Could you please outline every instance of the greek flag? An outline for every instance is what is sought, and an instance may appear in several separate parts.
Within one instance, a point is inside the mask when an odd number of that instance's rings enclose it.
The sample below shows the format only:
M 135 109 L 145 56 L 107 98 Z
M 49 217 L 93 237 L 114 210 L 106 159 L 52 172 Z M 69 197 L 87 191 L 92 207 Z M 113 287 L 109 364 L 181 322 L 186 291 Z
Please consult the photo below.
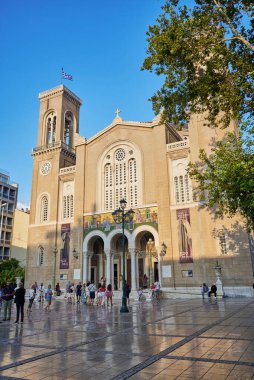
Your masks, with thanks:
M 65 79 L 69 80 L 73 80 L 73 79 L 72 75 L 68 74 L 64 72 L 63 67 L 62 69 L 62 78 Z

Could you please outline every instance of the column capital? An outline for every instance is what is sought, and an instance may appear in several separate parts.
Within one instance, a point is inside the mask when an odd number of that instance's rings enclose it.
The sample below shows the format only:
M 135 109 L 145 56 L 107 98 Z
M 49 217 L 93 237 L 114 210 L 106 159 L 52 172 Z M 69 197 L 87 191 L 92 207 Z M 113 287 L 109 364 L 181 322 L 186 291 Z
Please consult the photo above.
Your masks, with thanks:
M 137 254 L 137 249 L 135 248 L 130 248 L 128 249 L 130 254 L 132 255 L 130 256 L 136 256 Z
M 85 251 L 83 252 L 84 256 L 89 257 L 90 257 L 94 254 L 93 253 L 92 251 Z
M 112 257 L 114 255 L 115 251 L 110 249 L 105 249 L 107 250 L 104 250 L 105 255 L 108 257 Z

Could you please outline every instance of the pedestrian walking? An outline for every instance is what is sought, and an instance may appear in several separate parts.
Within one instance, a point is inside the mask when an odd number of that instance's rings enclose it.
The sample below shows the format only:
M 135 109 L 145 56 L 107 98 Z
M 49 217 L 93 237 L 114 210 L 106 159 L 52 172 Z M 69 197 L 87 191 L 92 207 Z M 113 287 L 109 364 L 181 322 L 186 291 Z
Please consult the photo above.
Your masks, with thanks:
M 126 284 L 126 295 L 128 306 L 130 302 L 130 297 L 131 289 L 130 285 L 127 283 Z
M 32 307 L 35 297 L 35 293 L 36 295 L 34 285 L 32 285 L 28 292 L 29 302 L 27 310 L 28 318 L 29 316 L 32 311 L 32 309 L 31 311 Z
M 44 302 L 45 292 L 45 286 L 44 288 L 43 283 L 41 283 L 38 289 L 38 302 Z
M 76 291 L 77 303 L 80 303 L 82 289 L 82 285 L 80 281 L 76 287 Z
M 102 283 L 101 287 L 100 288 L 101 302 L 101 306 L 105 306 L 105 300 L 106 296 L 105 298 L 106 288 L 105 283 Z
M 109 302 L 111 306 L 113 305 L 112 300 L 113 294 L 112 289 L 112 285 L 110 284 L 108 284 L 106 293 L 105 293 L 107 300 L 107 306 L 109 306 Z
M 55 287 L 56 295 L 56 296 L 60 296 L 61 294 L 61 290 L 59 282 L 58 282 Z
M 69 290 L 71 286 L 71 282 L 69 281 L 68 281 L 65 286 L 65 298 L 69 297 L 67 296 L 69 292 Z
M 49 284 L 46 292 L 46 299 L 47 305 L 46 303 L 45 311 L 50 311 L 50 307 L 52 302 L 53 290 L 52 292 L 51 284 Z
M 4 316 L 3 321 L 9 321 L 11 318 L 11 310 L 14 293 L 14 289 L 11 285 L 9 281 L 7 281 L 5 286 L 2 291 L 2 298 L 3 302 Z
M 81 294 L 81 300 L 82 304 L 85 304 L 87 300 L 86 293 L 86 284 L 84 283 L 82 287 Z
M 72 283 L 69 289 L 69 293 L 68 293 L 69 295 L 67 301 L 71 303 L 75 303 L 75 290 L 74 283 Z
M 90 304 L 92 305 L 94 304 L 95 296 L 96 287 L 92 281 L 88 287 L 90 294 L 89 293 L 90 299 Z
M 24 317 L 24 309 L 25 297 L 26 289 L 25 291 L 22 281 L 21 283 L 20 281 L 19 286 L 15 291 L 15 301 L 14 301 L 16 305 L 16 319 L 15 323 L 18 324 L 19 322 L 19 316 L 21 313 L 21 323 L 23 323 Z
M 101 301 L 102 301 L 100 289 L 101 287 L 101 283 L 98 283 L 97 292 L 96 302 L 97 306 L 101 306 Z

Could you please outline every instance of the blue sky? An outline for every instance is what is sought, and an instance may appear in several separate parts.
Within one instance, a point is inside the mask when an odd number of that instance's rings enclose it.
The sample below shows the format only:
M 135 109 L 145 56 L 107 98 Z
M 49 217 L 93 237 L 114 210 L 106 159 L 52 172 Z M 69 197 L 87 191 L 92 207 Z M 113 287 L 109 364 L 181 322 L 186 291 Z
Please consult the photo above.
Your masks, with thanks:
M 0 100 L 2 107 L 0 128 L 1 132 L 0 168 L 10 172 L 11 180 L 19 184 L 19 202 L 29 205 L 32 173 L 32 148 L 36 146 L 39 110 L 38 93 L 59 85 L 61 78 L 61 68 L 73 75 L 74 82 L 64 81 L 64 84 L 83 100 L 80 116 L 80 134 L 86 137 L 90 137 L 111 123 L 115 116 L 114 111 L 119 107 L 122 111 L 121 115 L 125 120 L 148 121 L 154 117 L 151 104 L 147 99 L 160 87 L 161 79 L 150 73 L 140 70 L 147 49 L 146 34 L 149 25 L 153 24 L 161 11 L 162 0 L 42 0 L 1 0 L 0 45 L 0 57 L 1 87 Z

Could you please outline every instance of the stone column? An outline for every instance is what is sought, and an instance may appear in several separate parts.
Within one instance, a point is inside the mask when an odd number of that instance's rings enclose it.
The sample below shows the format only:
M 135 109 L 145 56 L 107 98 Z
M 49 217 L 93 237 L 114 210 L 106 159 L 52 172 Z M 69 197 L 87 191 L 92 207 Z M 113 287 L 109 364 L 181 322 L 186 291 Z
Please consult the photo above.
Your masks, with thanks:
M 136 258 L 135 256 L 136 264 L 136 284 L 138 290 L 139 287 L 139 258 L 137 250 L 136 253 Z
M 112 282 L 111 281 L 112 276 L 111 274 L 112 270 L 111 257 L 111 251 L 109 250 L 105 250 L 106 258 L 106 283 L 107 285 Z
M 131 255 L 131 290 L 136 291 L 137 289 L 137 274 L 136 276 L 137 269 L 136 250 L 134 248 L 130 248 L 129 251 Z
M 88 276 L 88 281 L 91 281 L 91 259 L 92 255 L 90 252 L 88 255 L 88 263 L 87 267 L 88 269 L 87 278 Z
M 114 289 L 114 256 L 112 252 L 111 253 L 111 279 L 112 289 Z
M 88 282 L 88 252 L 83 252 L 83 282 L 86 283 Z
M 98 276 L 98 282 L 100 282 L 103 275 L 103 257 L 102 253 L 99 253 L 99 261 Z

